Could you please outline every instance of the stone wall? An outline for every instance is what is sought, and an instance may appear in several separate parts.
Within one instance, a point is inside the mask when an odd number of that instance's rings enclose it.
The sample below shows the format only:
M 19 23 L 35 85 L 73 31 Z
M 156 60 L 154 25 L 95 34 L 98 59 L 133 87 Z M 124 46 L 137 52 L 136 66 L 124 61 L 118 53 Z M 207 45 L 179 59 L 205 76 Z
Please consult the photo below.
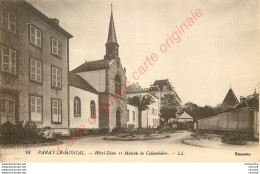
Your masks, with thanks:
M 258 111 L 254 109 L 250 109 L 249 107 L 245 107 L 243 108 L 236 109 L 228 112 L 221 113 L 217 115 L 210 117 L 198 120 L 197 127 L 198 129 L 205 130 L 224 130 L 222 131 L 229 130 L 236 130 L 254 133 L 254 137 L 257 138 L 259 137 L 259 111 Z

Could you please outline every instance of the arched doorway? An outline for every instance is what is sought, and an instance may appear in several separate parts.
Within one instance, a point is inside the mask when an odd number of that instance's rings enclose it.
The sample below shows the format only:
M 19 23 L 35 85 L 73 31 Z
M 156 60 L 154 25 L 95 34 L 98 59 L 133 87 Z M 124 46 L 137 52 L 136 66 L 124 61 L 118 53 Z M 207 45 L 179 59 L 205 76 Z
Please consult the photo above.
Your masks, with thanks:
M 116 127 L 120 128 L 121 126 L 121 113 L 119 108 L 116 113 Z

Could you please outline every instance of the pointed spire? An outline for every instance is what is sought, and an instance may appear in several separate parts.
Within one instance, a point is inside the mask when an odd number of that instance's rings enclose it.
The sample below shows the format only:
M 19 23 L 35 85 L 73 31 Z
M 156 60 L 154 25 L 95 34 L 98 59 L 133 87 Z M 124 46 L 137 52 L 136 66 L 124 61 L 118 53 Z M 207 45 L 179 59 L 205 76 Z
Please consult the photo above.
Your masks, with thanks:
M 225 108 L 230 108 L 234 106 L 239 103 L 239 102 L 233 90 L 230 88 L 227 94 L 226 95 L 226 96 L 223 101 L 221 107 L 227 109 Z
M 113 15 L 113 8 L 112 10 L 113 6 L 111 2 L 111 14 L 109 27 L 109 31 L 108 36 L 107 43 L 112 43 L 110 42 L 115 43 L 117 43 L 117 40 L 116 35 L 114 22 Z
M 103 57 L 106 59 L 116 59 L 114 58 L 118 57 L 118 50 L 119 44 L 118 46 L 116 35 L 114 21 L 113 17 L 112 4 L 111 5 L 111 14 L 109 28 L 108 36 L 106 46 L 106 55 Z

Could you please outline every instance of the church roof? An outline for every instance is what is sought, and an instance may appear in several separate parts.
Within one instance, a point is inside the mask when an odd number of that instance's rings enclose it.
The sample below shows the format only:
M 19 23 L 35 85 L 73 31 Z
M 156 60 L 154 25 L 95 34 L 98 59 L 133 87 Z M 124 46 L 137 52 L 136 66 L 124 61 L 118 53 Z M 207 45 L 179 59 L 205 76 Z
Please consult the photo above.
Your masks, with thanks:
M 173 90 L 170 84 L 168 79 L 164 79 L 162 80 L 155 80 L 155 81 L 152 86 L 158 86 L 161 92 L 162 90 L 163 92 L 163 87 L 166 86 L 167 86 L 167 90 Z
M 226 96 L 223 101 L 221 106 L 224 107 L 232 107 L 239 103 L 239 102 L 235 94 L 231 88 L 230 88 Z
M 99 60 L 86 62 L 82 64 L 73 70 L 71 71 L 74 73 L 84 72 L 98 70 L 105 69 L 109 67 L 109 60 L 103 59 Z
M 86 81 L 78 75 L 72 72 L 69 72 L 69 86 L 73 86 L 79 88 L 83 90 L 88 91 L 92 93 L 98 94 L 98 92 Z
M 112 5 L 111 3 L 111 14 L 109 27 L 109 31 L 107 41 L 107 43 L 117 43 L 117 41 L 114 22 L 113 16 Z

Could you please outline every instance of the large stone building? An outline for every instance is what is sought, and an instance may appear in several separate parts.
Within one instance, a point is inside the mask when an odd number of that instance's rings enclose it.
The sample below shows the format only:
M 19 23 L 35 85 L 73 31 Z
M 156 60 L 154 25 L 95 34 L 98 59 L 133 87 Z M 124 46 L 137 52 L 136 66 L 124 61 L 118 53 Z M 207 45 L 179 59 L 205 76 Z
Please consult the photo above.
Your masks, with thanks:
M 99 129 L 106 128 L 111 130 L 116 127 L 127 127 L 127 101 L 125 92 L 126 84 L 126 77 L 124 68 L 122 66 L 118 52 L 119 46 L 117 41 L 114 22 L 112 10 L 111 9 L 111 14 L 109 28 L 108 36 L 106 45 L 106 53 L 104 59 L 93 61 L 87 61 L 73 70 L 72 73 L 73 73 L 79 76 L 91 85 L 98 93 L 99 99 L 99 108 L 96 110 L 99 114 Z
M 118 54 L 119 46 L 117 41 L 112 10 L 110 20 L 108 36 L 106 45 L 106 53 L 103 59 L 99 60 L 86 62 L 69 72 L 69 39 L 74 37 L 59 25 L 59 20 L 49 18 L 26 1 L 22 0 L 13 0 L 15 1 L 2 0 L 0 3 L 0 53 L 1 57 L 0 66 L 0 125 L 7 121 L 14 123 L 18 121 L 31 121 L 36 122 L 39 128 L 48 126 L 52 128 L 52 135 L 59 134 L 69 134 L 71 129 L 80 127 L 100 129 L 105 128 L 111 130 L 116 127 L 125 127 L 131 124 L 138 128 L 138 111 L 136 107 L 127 104 L 127 99 L 126 90 L 130 88 Z M 156 102 L 152 104 L 149 110 L 143 112 L 142 123 L 142 127 L 155 127 L 159 125 L 159 98 L 147 90 L 141 93 L 141 95 L 150 95 L 154 97 Z M 127 96 L 133 96 L 130 92 Z
M 1 58 L 0 65 L 0 124 L 8 120 L 13 123 L 17 121 L 26 120 L 30 120 L 38 123 L 39 127 L 51 126 L 56 133 L 66 132 L 68 127 L 68 84 L 69 50 L 69 39 L 73 37 L 59 25 L 59 20 L 49 18 L 27 2 L 23 0 L 15 0 L 11 1 L 5 0 L 0 0 L 1 21 L 0 26 L 0 54 Z

